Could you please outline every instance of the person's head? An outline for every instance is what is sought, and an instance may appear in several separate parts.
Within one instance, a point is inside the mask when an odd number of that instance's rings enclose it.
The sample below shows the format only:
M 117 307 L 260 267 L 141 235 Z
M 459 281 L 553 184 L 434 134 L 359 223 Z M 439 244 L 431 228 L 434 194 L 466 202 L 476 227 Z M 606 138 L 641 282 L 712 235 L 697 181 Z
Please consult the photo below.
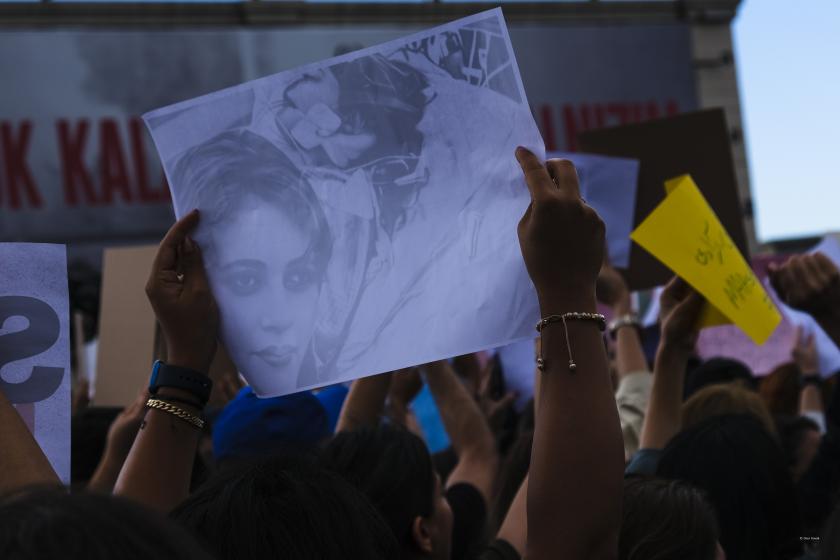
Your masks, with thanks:
M 799 379 L 800 375 L 798 367 L 792 363 L 786 363 L 777 367 L 769 374 L 760 380 L 759 393 L 764 400 L 771 414 L 778 415 L 794 415 L 798 413 L 799 385 Z
M 228 403 L 215 420 L 213 428 L 213 453 L 217 462 L 247 460 L 276 455 L 286 449 L 294 448 L 301 449 L 313 448 L 329 436 L 327 414 L 319 400 L 308 391 L 272 398 L 259 399 L 250 387 L 245 387 Z
M 441 482 L 433 467 L 432 459 L 423 441 L 417 436 L 404 429 L 387 426 L 338 433 L 324 450 L 323 459 L 326 466 L 343 476 L 362 491 L 380 512 L 396 537 L 402 551 L 401 558 L 429 557 L 445 560 L 449 558 L 452 534 L 452 513 L 444 495 Z
M 702 422 L 714 416 L 730 414 L 750 414 L 760 421 L 762 425 L 769 434 L 776 436 L 775 424 L 763 401 L 760 396 L 737 383 L 726 383 L 710 385 L 694 393 L 682 406 L 682 428 L 689 428 Z
M 265 558 L 304 560 L 319 560 L 325 558 L 362 558 L 374 560 L 392 560 L 397 555 L 397 545 L 387 526 L 366 498 L 360 492 L 337 475 L 319 467 L 316 461 L 301 456 L 267 459 L 223 470 L 172 512 L 172 516 L 196 535 L 222 560 Z
M 261 380 L 280 371 L 298 373 L 301 367 L 308 367 L 309 347 L 315 328 L 315 309 L 331 255 L 332 239 L 323 210 L 312 189 L 300 172 L 281 151 L 265 138 L 246 130 L 231 130 L 188 150 L 175 167 L 175 180 L 185 194 L 184 209 L 198 208 L 202 214 L 198 238 L 220 307 L 223 336 L 248 330 L 251 347 L 232 347 L 232 358 L 240 370 Z
M 116 558 L 123 560 L 168 560 L 173 558 L 195 560 L 212 558 L 189 533 L 170 520 L 127 500 L 107 495 L 88 493 L 67 494 L 62 488 L 51 488 L 28 489 L 4 496 L 0 500 L 0 558 L 18 560 L 62 558 L 69 560 L 110 560 Z
M 819 427 L 812 419 L 800 416 L 777 416 L 776 421 L 777 432 L 794 480 L 798 481 L 810 466 L 817 453 L 821 440 L 821 435 Z
M 723 552 L 718 542 L 719 530 L 714 509 L 708 502 L 702 492 L 687 484 L 678 481 L 641 477 L 625 478 L 621 528 L 619 536 L 619 560 L 723 560 Z
M 688 399 L 695 393 L 701 389 L 708 386 L 721 383 L 740 382 L 747 388 L 755 388 L 755 379 L 749 367 L 739 361 L 727 358 L 712 358 L 701 363 L 687 372 L 684 389 L 684 399 Z
M 678 434 L 667 445 L 658 466 L 657 475 L 664 478 L 682 480 L 704 491 L 717 512 L 721 534 L 720 542 L 728 558 L 742 560 L 768 560 L 792 558 L 800 551 L 799 532 L 801 524 L 794 485 L 779 445 L 759 421 L 750 415 L 725 415 L 713 417 Z

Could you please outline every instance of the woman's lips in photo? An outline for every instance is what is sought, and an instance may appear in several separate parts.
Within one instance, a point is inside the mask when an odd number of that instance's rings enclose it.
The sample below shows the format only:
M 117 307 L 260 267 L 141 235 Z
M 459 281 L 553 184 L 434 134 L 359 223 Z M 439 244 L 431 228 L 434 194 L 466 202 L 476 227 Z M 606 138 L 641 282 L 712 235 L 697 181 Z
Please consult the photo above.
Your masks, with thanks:
M 269 346 L 257 351 L 251 353 L 271 366 L 277 368 L 286 366 L 291 362 L 293 357 L 295 354 L 295 348 L 292 346 L 286 345 L 281 347 L 275 346 Z

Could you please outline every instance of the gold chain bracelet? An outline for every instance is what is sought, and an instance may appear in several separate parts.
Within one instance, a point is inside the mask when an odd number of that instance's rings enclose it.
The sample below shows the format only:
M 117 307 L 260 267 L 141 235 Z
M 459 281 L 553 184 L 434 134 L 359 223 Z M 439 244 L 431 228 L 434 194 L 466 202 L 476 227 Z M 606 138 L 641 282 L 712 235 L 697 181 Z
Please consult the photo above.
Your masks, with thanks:
M 205 422 L 202 418 L 170 403 L 159 399 L 149 398 L 146 403 L 146 407 L 156 409 L 173 415 L 189 423 L 199 429 L 203 429 Z
M 606 328 L 606 319 L 603 315 L 595 313 L 579 312 L 570 312 L 559 315 L 550 315 L 540 319 L 536 325 L 537 332 L 541 334 L 542 330 L 547 326 L 556 322 L 562 322 L 564 328 L 569 358 L 569 371 L 574 372 L 577 366 L 572 356 L 572 354 L 567 324 L 567 320 L 578 320 L 593 321 L 597 323 L 599 329 L 603 332 Z M 536 361 L 538 370 L 545 371 L 545 361 L 543 358 L 542 343 L 541 341 L 539 354 Z

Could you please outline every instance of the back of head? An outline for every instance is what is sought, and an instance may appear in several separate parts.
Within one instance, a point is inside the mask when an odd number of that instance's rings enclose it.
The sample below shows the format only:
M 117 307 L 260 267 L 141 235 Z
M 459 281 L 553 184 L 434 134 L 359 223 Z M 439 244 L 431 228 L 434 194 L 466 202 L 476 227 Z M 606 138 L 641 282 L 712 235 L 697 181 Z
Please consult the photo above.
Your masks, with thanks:
M 704 491 L 717 512 L 721 534 L 720 540 L 728 559 L 745 560 L 769 560 L 793 558 L 800 552 L 800 520 L 795 489 L 781 449 L 758 420 L 749 415 L 726 415 L 713 417 L 678 434 L 665 448 L 657 472 L 662 478 L 683 480 Z
M 688 399 L 695 393 L 707 386 L 736 381 L 743 383 L 748 388 L 755 388 L 755 379 L 749 367 L 739 361 L 727 358 L 712 358 L 702 363 L 688 372 L 685 382 L 684 399 Z
M 619 539 L 619 560 L 715 560 L 719 534 L 715 511 L 700 491 L 684 483 L 678 481 L 639 477 L 625 479 L 622 524 Z
M 766 404 L 772 415 L 794 415 L 798 413 L 799 388 L 799 379 L 800 375 L 798 367 L 792 363 L 787 363 L 779 366 L 761 380 L 759 387 L 759 393 Z
M 358 558 L 381 560 L 396 558 L 397 546 L 388 528 L 364 496 L 338 476 L 323 469 L 313 460 L 301 457 L 266 459 L 225 470 L 195 493 L 172 514 L 180 523 L 193 531 L 221 560 L 265 558 L 304 560 Z
M 775 424 L 764 402 L 759 395 L 736 383 L 727 383 L 708 386 L 695 393 L 682 405 L 682 427 L 686 429 L 701 423 L 711 417 L 729 414 L 748 414 L 754 416 L 771 435 L 776 436 Z
M 392 530 L 401 546 L 407 546 L 411 541 L 411 525 L 417 516 L 427 517 L 432 514 L 434 506 L 435 475 L 431 457 L 423 441 L 417 436 L 402 428 L 385 426 L 338 433 L 324 450 L 323 459 L 326 466 L 344 477 L 362 491 L 379 511 Z
M 172 521 L 129 501 L 106 495 L 81 493 L 69 494 L 59 487 L 28 490 L 5 496 L 0 501 L 0 558 L 7 560 L 34 560 L 58 558 L 69 560 L 134 560 L 177 559 L 195 560 L 211 558 L 187 532 Z

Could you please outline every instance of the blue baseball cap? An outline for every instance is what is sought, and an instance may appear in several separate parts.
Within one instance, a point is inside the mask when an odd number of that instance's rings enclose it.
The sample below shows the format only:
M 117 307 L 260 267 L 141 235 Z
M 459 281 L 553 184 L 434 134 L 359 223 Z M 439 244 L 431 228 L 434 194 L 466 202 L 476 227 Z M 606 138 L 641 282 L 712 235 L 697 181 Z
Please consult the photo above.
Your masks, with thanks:
M 313 447 L 331 434 L 327 410 L 313 394 L 308 391 L 278 397 L 259 399 L 250 387 L 245 387 L 237 395 L 220 413 L 213 426 L 213 452 L 217 461 L 230 458 L 252 458 L 273 455 L 285 447 Z

